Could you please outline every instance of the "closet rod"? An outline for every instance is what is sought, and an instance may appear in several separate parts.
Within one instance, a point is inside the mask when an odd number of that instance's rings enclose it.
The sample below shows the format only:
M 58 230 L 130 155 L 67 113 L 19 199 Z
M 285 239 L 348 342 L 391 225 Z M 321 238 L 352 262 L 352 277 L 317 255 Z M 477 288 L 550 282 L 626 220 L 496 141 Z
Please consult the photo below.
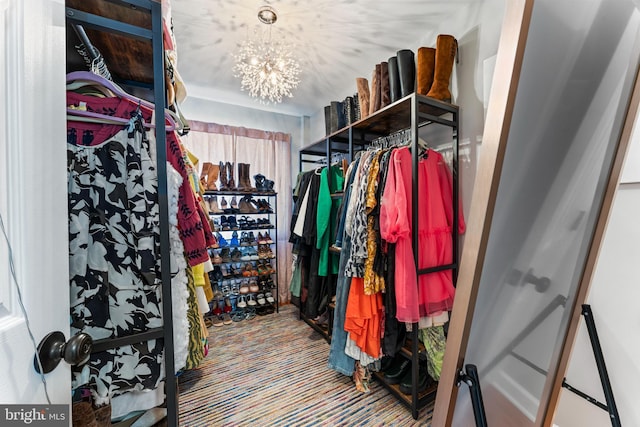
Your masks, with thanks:
M 72 27 L 76 33 L 79 39 L 86 48 L 91 60 L 96 60 L 99 56 L 97 50 L 93 45 L 82 26 L 78 24 L 73 24 Z
M 122 337 L 97 340 L 93 342 L 91 353 L 95 353 L 107 350 L 124 346 L 143 342 L 155 339 L 162 339 L 164 335 L 164 331 L 163 328 L 154 328 L 147 331 Z

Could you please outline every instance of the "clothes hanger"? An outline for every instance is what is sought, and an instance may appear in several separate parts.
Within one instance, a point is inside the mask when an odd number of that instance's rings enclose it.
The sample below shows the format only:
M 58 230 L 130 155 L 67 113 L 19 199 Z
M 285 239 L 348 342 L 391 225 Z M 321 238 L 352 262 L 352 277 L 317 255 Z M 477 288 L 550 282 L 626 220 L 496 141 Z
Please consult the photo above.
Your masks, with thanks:
M 115 116 L 111 116 L 93 112 L 71 108 L 67 108 L 67 119 L 71 121 L 75 121 L 95 123 L 113 124 L 127 126 L 132 123 L 132 119 L 128 119 Z M 147 123 L 143 121 L 144 126 L 148 128 L 155 128 L 155 125 L 151 123 Z M 176 128 L 170 125 L 166 127 L 166 131 L 172 131 Z
M 76 83 L 72 87 L 80 88 L 86 86 L 101 86 L 111 91 L 113 95 L 128 100 L 152 110 L 155 110 L 155 105 L 146 100 L 135 97 L 126 92 L 119 86 L 113 82 L 97 74 L 87 71 L 76 71 L 67 74 L 66 77 L 67 86 Z M 165 118 L 170 124 L 167 129 L 175 130 L 177 128 L 176 121 L 169 111 L 170 110 L 165 109 Z

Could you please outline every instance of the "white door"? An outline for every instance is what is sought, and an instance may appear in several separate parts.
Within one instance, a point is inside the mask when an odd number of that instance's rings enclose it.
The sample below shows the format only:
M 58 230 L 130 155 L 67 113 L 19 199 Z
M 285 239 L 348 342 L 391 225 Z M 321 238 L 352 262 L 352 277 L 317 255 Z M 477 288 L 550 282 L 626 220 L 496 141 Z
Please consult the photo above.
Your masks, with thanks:
M 65 21 L 64 0 L 0 0 L 0 124 L 0 212 L 11 249 L 17 283 L 12 278 L 9 266 L 9 245 L 0 230 L 0 404 L 48 404 L 42 380 L 33 368 L 34 348 L 28 329 L 32 332 L 36 345 L 48 332 L 61 331 L 69 339 L 69 308 L 65 120 Z M 69 404 L 71 400 L 70 367 L 63 362 L 45 377 L 49 396 L 52 404 Z M 26 315 L 21 310 L 16 285 L 20 287 Z

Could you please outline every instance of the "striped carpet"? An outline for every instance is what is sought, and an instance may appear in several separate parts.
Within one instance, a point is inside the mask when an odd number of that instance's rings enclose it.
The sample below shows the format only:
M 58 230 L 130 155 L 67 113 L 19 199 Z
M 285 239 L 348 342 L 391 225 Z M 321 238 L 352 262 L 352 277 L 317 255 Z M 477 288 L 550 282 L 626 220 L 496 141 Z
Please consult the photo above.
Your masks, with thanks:
M 409 410 L 373 379 L 370 393 L 357 392 L 351 379 L 327 368 L 329 345 L 314 331 L 297 317 L 297 308 L 291 305 L 280 308 L 278 313 L 210 329 L 210 353 L 198 369 L 184 373 L 179 379 L 180 395 L 180 425 L 185 427 L 208 426 L 277 426 L 428 426 L 432 408 L 422 410 L 418 421 L 413 419 Z

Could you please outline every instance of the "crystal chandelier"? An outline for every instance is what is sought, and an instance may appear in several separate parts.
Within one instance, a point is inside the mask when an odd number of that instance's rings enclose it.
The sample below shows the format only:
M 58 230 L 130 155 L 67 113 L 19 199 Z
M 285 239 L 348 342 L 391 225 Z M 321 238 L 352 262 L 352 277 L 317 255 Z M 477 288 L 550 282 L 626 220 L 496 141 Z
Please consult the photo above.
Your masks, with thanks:
M 272 41 L 271 34 L 271 27 L 277 19 L 276 11 L 270 6 L 262 6 L 258 12 L 258 20 L 268 26 L 268 32 L 261 37 L 257 31 L 254 35 L 254 39 L 250 38 L 240 45 L 238 52 L 234 55 L 236 62 L 233 69 L 235 77 L 241 78 L 241 90 L 248 91 L 250 96 L 257 98 L 263 103 L 280 103 L 284 97 L 293 97 L 292 92 L 299 83 L 300 65 L 294 57 L 289 46 L 282 40 Z

